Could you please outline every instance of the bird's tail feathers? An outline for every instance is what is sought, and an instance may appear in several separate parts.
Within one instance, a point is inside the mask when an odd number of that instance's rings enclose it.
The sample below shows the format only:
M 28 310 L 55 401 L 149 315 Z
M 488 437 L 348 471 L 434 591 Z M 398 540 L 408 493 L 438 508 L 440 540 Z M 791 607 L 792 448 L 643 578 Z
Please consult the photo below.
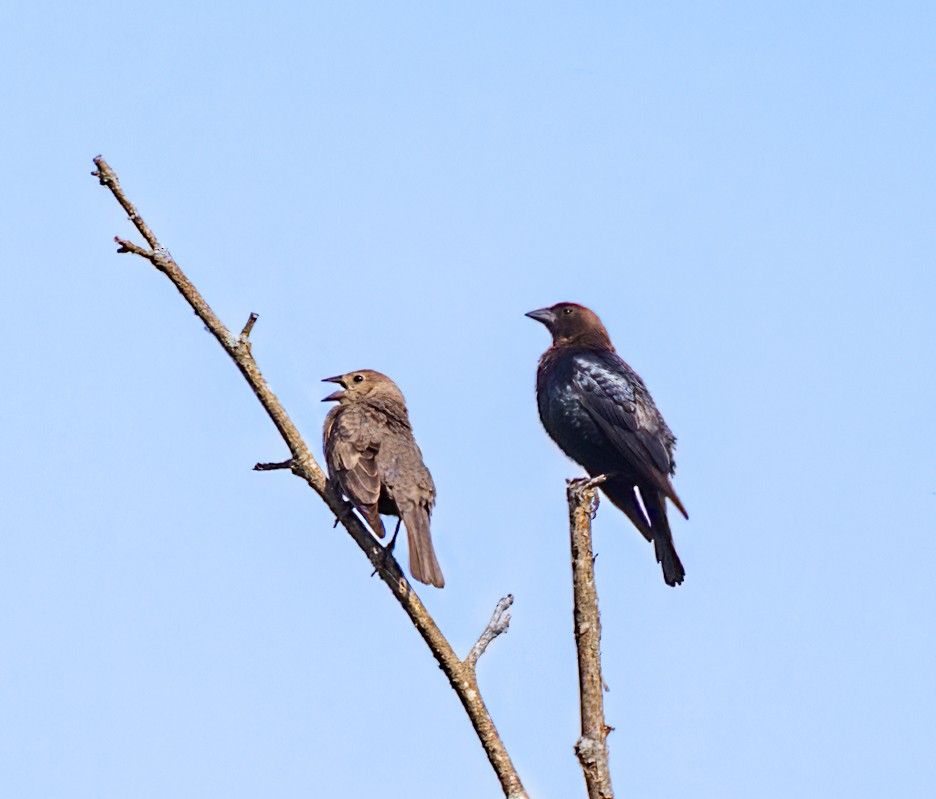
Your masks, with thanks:
M 657 562 L 661 564 L 665 582 L 670 586 L 681 585 L 685 577 L 685 570 L 676 551 L 671 537 L 660 534 L 654 538 L 654 545 Z
M 650 518 L 656 559 L 661 565 L 666 585 L 675 586 L 681 584 L 685 577 L 685 570 L 675 549 L 671 531 L 666 514 L 664 494 L 653 489 L 641 490 L 641 496 Z
M 617 508 L 623 511 L 630 520 L 644 536 L 649 541 L 653 541 L 653 534 L 650 523 L 638 501 L 633 482 L 618 476 L 611 476 L 601 485 L 601 489 Z
M 435 554 L 431 538 L 428 511 L 425 507 L 418 507 L 413 510 L 404 514 L 403 519 L 406 527 L 409 552 L 409 569 L 412 577 L 420 582 L 434 586 L 438 588 L 443 588 L 445 583 L 443 575 Z

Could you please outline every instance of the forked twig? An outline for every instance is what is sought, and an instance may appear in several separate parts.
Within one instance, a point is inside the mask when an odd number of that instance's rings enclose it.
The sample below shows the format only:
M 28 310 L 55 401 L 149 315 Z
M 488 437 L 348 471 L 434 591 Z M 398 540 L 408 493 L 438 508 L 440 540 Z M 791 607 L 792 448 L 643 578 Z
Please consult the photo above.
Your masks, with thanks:
M 487 626 L 463 662 L 470 668 L 475 669 L 478 660 L 495 638 L 507 632 L 511 618 L 507 611 L 514 601 L 513 595 L 509 594 L 499 601 Z

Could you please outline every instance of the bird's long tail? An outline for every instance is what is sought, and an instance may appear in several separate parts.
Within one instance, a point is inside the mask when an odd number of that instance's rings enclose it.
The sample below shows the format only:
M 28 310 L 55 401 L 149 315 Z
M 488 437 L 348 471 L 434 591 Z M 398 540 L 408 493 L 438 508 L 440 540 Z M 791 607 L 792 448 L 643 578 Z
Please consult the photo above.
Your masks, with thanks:
M 641 489 L 641 496 L 650 518 L 651 526 L 656 557 L 657 561 L 661 564 L 665 582 L 671 587 L 683 583 L 685 576 L 685 570 L 676 551 L 667 517 L 665 504 L 666 498 L 662 492 L 652 489 L 645 490 Z
M 685 571 L 675 549 L 665 509 L 665 497 L 659 490 L 649 487 L 641 490 L 641 495 L 649 520 L 638 502 L 633 483 L 623 478 L 611 476 L 601 487 L 603 491 L 616 506 L 623 511 L 647 540 L 653 542 L 657 561 L 661 564 L 666 585 L 674 586 L 683 583 Z
M 409 552 L 409 569 L 413 578 L 423 583 L 443 588 L 445 583 L 443 575 L 435 554 L 430 532 L 429 514 L 426 508 L 418 507 L 402 516 L 406 527 Z

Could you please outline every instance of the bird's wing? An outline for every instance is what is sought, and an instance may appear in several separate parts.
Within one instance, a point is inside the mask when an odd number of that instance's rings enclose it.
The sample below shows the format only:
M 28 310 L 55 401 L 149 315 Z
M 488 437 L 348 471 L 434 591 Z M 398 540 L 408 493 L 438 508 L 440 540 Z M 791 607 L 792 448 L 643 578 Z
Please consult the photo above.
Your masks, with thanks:
M 381 440 L 379 420 L 375 419 L 362 408 L 349 408 L 343 413 L 338 414 L 328 430 L 326 450 L 329 468 L 343 491 L 367 519 L 373 530 L 382 538 L 385 533 L 378 511 L 381 483 L 378 462 Z
M 410 430 L 396 430 L 392 437 L 388 436 L 381 450 L 377 456 L 377 466 L 381 480 L 400 509 L 419 506 L 431 511 L 435 501 L 435 487 L 430 473 L 424 463 L 421 452 Z
M 616 358 L 592 356 L 577 356 L 573 381 L 583 406 L 615 448 L 633 469 L 668 493 L 672 490 L 666 475 L 671 472 L 672 462 L 665 445 L 660 441 L 657 416 L 648 406 L 649 397 L 635 385 L 636 374 L 632 377 L 625 373 L 626 366 Z
M 377 456 L 377 464 L 381 480 L 398 509 L 407 531 L 409 554 L 410 572 L 416 580 L 442 588 L 445 582 L 434 551 L 430 530 L 430 517 L 435 498 L 435 487 L 430 473 L 423 460 L 422 454 L 409 427 L 397 426 L 387 435 Z

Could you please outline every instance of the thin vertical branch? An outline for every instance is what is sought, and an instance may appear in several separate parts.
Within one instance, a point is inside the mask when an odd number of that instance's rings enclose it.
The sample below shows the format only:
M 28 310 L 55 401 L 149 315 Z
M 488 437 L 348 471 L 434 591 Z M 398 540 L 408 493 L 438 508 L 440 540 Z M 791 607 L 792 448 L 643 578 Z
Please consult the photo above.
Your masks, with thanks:
M 122 190 L 117 175 L 99 155 L 94 160 L 97 170 L 93 174 L 115 197 L 148 244 L 149 250 L 117 237 L 118 252 L 138 254 L 167 276 L 237 366 L 278 430 L 290 450 L 291 460 L 276 464 L 258 464 L 259 469 L 288 468 L 307 483 L 322 499 L 368 558 L 427 644 L 462 703 L 508 799 L 527 799 L 527 795 L 479 692 L 475 670 L 477 654 L 461 661 L 403 574 L 395 559 L 386 553 L 328 480 L 281 404 L 264 379 L 252 354 L 249 337 L 257 320 L 256 314 L 252 314 L 239 335 L 233 334 L 220 320 L 147 225 Z M 494 637 L 506 630 L 508 618 L 503 620 L 503 614 L 512 599 L 508 597 L 500 601 L 494 617 L 482 637 L 479 654 Z
M 581 736 L 574 747 L 584 773 L 589 799 L 613 799 L 607 742 L 607 736 L 611 728 L 605 724 L 603 705 L 603 691 L 604 683 L 601 672 L 600 619 L 595 579 L 591 524 L 598 507 L 597 485 L 604 481 L 604 475 L 593 479 L 569 481 L 567 492 L 569 511 L 574 600 L 574 628 L 578 656 L 581 714 Z

